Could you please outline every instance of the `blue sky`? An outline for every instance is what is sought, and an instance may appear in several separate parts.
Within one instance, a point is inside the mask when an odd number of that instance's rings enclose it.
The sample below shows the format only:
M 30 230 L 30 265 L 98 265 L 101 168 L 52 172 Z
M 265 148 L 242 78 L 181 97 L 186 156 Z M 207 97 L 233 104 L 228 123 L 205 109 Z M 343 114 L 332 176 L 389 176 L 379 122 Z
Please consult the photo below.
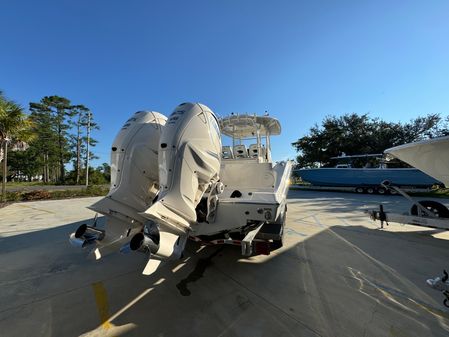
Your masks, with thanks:
M 115 135 L 125 120 L 136 111 L 144 109 L 170 114 L 176 105 L 185 101 L 200 101 L 222 116 L 232 112 L 267 112 L 280 119 L 284 134 L 273 139 L 273 156 L 275 160 L 296 157 L 291 142 L 304 135 L 311 126 L 331 114 L 339 115 L 350 112 L 367 113 L 392 121 L 407 121 L 419 115 L 430 113 L 449 115 L 449 1 L 283 1 L 240 0 L 176 1 L 123 1 L 87 0 L 21 1 L 2 2 L 0 13 L 1 50 L 0 55 L 0 87 L 6 95 L 25 106 L 47 95 L 61 95 L 91 108 L 102 129 L 94 135 L 100 142 L 95 151 L 101 158 L 94 163 L 109 162 L 109 147 Z

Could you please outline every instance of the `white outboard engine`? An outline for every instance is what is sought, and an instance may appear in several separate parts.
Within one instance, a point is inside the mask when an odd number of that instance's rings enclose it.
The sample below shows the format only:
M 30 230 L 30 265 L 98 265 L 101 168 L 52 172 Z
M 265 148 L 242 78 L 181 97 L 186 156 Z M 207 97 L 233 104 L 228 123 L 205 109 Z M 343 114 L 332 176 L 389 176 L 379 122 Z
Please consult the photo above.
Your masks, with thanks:
M 206 190 L 218 181 L 221 161 L 221 137 L 217 119 L 213 112 L 206 106 L 198 103 L 183 103 L 177 107 L 170 116 L 160 139 L 158 161 L 159 159 L 159 173 L 160 191 L 157 202 L 145 211 L 142 215 L 152 220 L 160 225 L 161 230 L 182 236 L 187 235 L 191 229 L 191 225 L 196 223 L 197 217 L 195 209 Z
M 159 190 L 158 153 L 159 141 L 167 119 L 164 115 L 157 112 L 139 111 L 134 114 L 124 125 L 113 142 L 111 156 L 111 187 L 107 196 L 89 207 L 96 212 L 106 215 L 107 223 L 107 229 L 102 235 L 93 236 L 97 231 L 90 227 L 79 229 L 74 233 L 72 243 L 83 247 L 92 242 L 105 239 L 105 241 L 120 239 L 133 234 L 142 230 L 144 222 L 148 220 L 138 214 L 143 212 L 151 205 Z
M 158 156 L 158 148 L 161 136 L 167 119 L 164 115 L 156 112 L 151 112 L 141 111 L 136 113 L 126 122 L 113 142 L 111 156 L 111 188 L 106 198 L 91 206 L 92 209 L 104 214 L 109 212 L 111 202 L 119 202 L 128 208 L 132 209 L 131 215 L 123 209 L 126 216 L 134 217 L 136 212 L 142 212 L 150 206 L 159 189 Z

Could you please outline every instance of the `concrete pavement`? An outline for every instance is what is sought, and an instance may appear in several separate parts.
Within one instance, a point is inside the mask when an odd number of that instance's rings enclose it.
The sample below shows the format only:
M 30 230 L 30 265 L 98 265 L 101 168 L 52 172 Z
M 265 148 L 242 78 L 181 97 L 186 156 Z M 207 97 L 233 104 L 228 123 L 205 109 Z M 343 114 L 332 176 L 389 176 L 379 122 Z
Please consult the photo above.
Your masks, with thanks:
M 148 277 L 140 275 L 147 258 L 143 254 L 113 255 L 96 262 L 85 259 L 87 252 L 70 247 L 67 235 L 95 214 L 84 208 L 99 198 L 19 203 L 0 209 L 0 330 L 5 336 L 120 336 L 420 336 L 447 336 L 449 332 L 449 311 L 442 305 L 443 295 L 425 286 L 425 279 L 441 273 L 443 268 L 449 268 L 449 233 L 394 223 L 382 231 L 362 211 L 382 202 L 387 210 L 405 210 L 408 204 L 402 197 L 362 195 L 334 192 L 290 191 L 285 246 L 268 256 L 242 258 L 238 247 L 201 247 L 190 242 L 181 263 L 166 265 L 163 269 Z

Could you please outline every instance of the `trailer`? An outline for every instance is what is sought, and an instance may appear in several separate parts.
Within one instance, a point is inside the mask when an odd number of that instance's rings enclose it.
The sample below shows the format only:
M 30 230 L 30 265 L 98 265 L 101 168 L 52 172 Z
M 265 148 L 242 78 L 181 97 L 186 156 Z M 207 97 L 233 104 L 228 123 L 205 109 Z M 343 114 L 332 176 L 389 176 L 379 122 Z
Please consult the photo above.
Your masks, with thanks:
M 387 189 L 380 185 L 372 185 L 350 186 L 324 186 L 310 185 L 298 184 L 294 184 L 290 188 L 292 189 L 307 190 L 345 192 L 373 194 L 388 195 L 388 194 L 395 195 L 399 194 L 395 190 Z M 401 190 L 410 193 L 423 193 L 431 191 L 431 188 L 421 188 L 410 186 L 401 187 Z
M 254 229 L 248 232 L 243 238 L 239 239 L 232 238 L 229 235 L 224 238 L 214 239 L 199 237 L 189 237 L 190 240 L 198 243 L 203 246 L 222 245 L 227 245 L 240 246 L 241 250 L 242 256 L 248 257 L 254 255 L 270 255 L 270 253 L 282 247 L 283 245 L 284 224 L 280 225 L 270 225 L 272 224 L 262 222 Z
M 402 145 L 385 150 L 386 154 L 397 158 L 421 170 L 430 176 L 438 180 L 447 187 L 449 187 L 449 136 L 444 137 L 439 137 Z M 430 200 L 425 200 L 416 202 L 403 191 L 385 181 L 383 185 L 389 189 L 396 191 L 413 203 L 409 214 L 404 215 L 384 212 L 382 205 L 380 206 L 378 211 L 373 210 L 369 212 L 372 219 L 381 221 L 381 229 L 385 222 L 388 226 L 388 221 L 392 221 L 426 227 L 437 228 L 449 230 L 449 211 L 447 207 L 441 203 Z M 426 281 L 427 285 L 434 289 L 443 293 L 444 297 L 443 305 L 449 308 L 449 274 L 443 269 L 443 276 L 431 278 Z
M 418 226 L 442 229 L 449 230 L 449 209 L 441 203 L 433 200 L 427 200 L 415 201 L 403 190 L 396 186 L 393 186 L 386 181 L 381 184 L 388 190 L 392 190 L 401 195 L 410 201 L 412 205 L 408 213 L 402 214 L 388 212 L 384 211 L 383 205 L 379 205 L 378 209 L 365 211 L 367 212 L 372 220 L 376 221 L 380 221 L 382 229 L 385 223 L 388 226 L 389 222 L 393 222 Z

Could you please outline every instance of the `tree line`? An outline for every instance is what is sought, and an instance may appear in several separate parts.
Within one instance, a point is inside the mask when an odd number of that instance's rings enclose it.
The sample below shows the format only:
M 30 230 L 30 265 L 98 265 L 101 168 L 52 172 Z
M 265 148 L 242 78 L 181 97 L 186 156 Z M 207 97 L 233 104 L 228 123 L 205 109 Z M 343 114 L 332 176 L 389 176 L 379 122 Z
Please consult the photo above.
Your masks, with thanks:
M 59 96 L 46 96 L 37 102 L 29 102 L 29 113 L 18 104 L 7 98 L 0 91 L 0 141 L 1 145 L 0 158 L 3 162 L 1 173 L 5 180 L 22 180 L 29 181 L 38 180 L 44 183 L 73 184 L 84 184 L 88 173 L 91 184 L 100 184 L 109 182 L 110 168 L 106 163 L 95 169 L 91 168 L 87 171 L 88 161 L 98 158 L 92 150 L 98 141 L 90 136 L 90 130 L 99 130 L 99 125 L 95 122 L 94 115 L 89 108 L 81 104 L 74 104 L 67 98 Z M 72 164 L 72 170 L 67 169 L 70 163 Z
M 413 119 L 408 122 L 388 122 L 379 118 L 372 118 L 367 114 L 359 115 L 355 113 L 338 116 L 326 116 L 320 125 L 316 124 L 311 128 L 305 136 L 292 143 L 298 153 L 297 162 L 299 167 L 324 167 L 332 165 L 331 159 L 344 153 L 348 155 L 369 154 L 378 154 L 391 147 L 425 139 L 449 135 L 449 116 L 443 117 L 438 114 L 431 114 Z

